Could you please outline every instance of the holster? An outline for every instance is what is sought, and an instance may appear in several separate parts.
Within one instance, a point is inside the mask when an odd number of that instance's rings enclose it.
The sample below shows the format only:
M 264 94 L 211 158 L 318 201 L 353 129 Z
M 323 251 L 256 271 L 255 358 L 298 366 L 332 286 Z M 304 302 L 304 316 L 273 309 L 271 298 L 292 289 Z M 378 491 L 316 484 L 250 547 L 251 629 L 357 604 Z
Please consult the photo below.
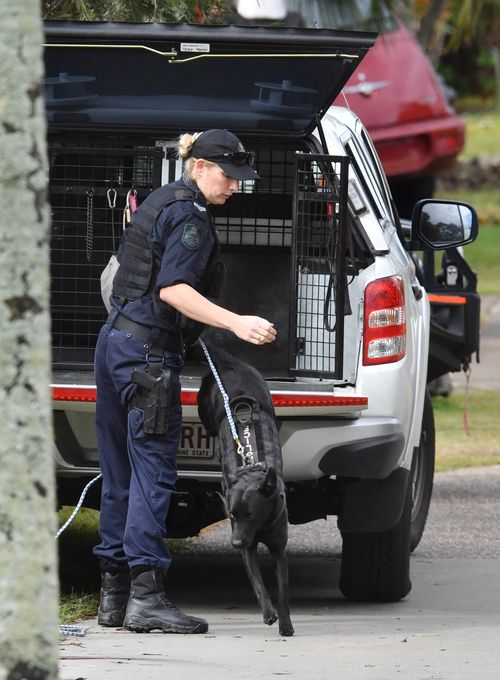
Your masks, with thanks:
M 143 427 L 145 433 L 161 435 L 165 433 L 168 427 L 168 422 L 171 403 L 172 384 L 171 377 L 171 370 L 167 367 L 163 367 L 159 375 L 155 377 L 149 373 L 139 370 L 135 368 L 132 373 L 132 381 L 138 385 L 137 390 L 129 405 L 129 408 L 137 408 L 142 411 L 144 416 Z

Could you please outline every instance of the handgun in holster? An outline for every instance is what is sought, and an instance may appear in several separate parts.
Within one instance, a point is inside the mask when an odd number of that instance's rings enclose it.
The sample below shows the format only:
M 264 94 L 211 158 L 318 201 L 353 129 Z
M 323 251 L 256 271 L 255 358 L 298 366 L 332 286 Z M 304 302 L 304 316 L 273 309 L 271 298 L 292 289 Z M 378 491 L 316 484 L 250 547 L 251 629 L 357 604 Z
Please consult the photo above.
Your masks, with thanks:
M 131 401 L 130 408 L 139 408 L 143 413 L 143 428 L 145 433 L 161 435 L 166 432 L 168 426 L 168 422 L 171 400 L 171 370 L 167 367 L 163 367 L 160 374 L 156 377 L 146 372 L 135 368 L 132 373 L 132 382 L 138 385 L 137 391 Z

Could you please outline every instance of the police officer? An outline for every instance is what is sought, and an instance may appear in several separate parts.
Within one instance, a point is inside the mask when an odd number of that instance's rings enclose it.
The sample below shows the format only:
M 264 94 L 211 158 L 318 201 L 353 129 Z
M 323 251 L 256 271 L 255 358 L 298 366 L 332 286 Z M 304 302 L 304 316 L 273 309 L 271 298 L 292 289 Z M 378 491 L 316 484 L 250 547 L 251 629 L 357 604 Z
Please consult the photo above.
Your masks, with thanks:
M 120 266 L 113 283 L 112 310 L 99 335 L 95 352 L 97 442 L 103 479 L 99 530 L 101 543 L 93 549 L 101 564 L 101 593 L 98 622 L 106 626 L 122 626 L 133 631 L 148 632 L 154 629 L 178 633 L 202 633 L 208 630 L 207 621 L 183 613 L 166 598 L 164 585 L 171 558 L 165 543 L 167 513 L 176 482 L 176 459 L 181 427 L 180 374 L 186 341 L 192 342 L 206 325 L 229 330 L 242 340 L 258 345 L 272 342 L 277 337 L 273 324 L 263 318 L 236 314 L 210 301 L 219 271 L 217 235 L 208 209 L 209 204 L 223 205 L 238 189 L 240 180 L 259 178 L 238 138 L 228 130 L 212 129 L 201 133 L 181 135 L 179 142 L 179 155 L 186 160 L 182 179 L 157 189 L 139 207 L 124 235 L 118 254 Z

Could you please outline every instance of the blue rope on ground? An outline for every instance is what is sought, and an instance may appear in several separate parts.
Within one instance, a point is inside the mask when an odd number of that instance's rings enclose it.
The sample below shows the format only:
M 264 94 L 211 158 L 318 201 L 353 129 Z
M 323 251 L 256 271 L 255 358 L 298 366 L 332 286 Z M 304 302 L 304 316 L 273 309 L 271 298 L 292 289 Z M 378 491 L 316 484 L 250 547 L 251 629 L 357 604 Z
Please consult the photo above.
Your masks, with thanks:
M 68 519 L 65 523 L 58 531 L 55 536 L 56 541 L 63 532 L 69 525 L 71 523 L 81 507 L 86 494 L 88 490 L 96 481 L 102 477 L 102 474 L 100 473 L 87 484 L 84 489 L 77 504 L 74 509 L 72 513 Z
M 65 636 L 81 637 L 85 636 L 89 628 L 88 626 L 84 627 L 85 626 L 67 625 L 61 625 L 59 629 L 60 635 Z

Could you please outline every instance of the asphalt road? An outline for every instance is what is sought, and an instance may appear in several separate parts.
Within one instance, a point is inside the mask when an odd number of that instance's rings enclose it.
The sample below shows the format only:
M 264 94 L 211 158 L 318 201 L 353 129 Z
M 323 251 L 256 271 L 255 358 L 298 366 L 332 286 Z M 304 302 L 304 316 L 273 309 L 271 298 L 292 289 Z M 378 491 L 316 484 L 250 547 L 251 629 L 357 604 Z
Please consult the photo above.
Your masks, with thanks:
M 263 625 L 239 556 L 229 545 L 229 527 L 224 523 L 188 542 L 184 551 L 176 556 L 170 575 L 170 596 L 178 605 L 209 620 L 210 632 L 201 636 L 137 635 L 118 629 L 101 629 L 93 619 L 85 624 L 91 626 L 85 638 L 69 638 L 61 643 L 60 680 L 93 679 L 176 680 L 182 678 L 213 680 L 259 678 L 266 680 L 281 676 L 304 680 L 349 679 L 390 680 L 403 677 L 407 680 L 498 680 L 500 675 L 500 467 L 436 474 L 435 489 L 424 539 L 413 556 L 411 566 L 413 589 L 407 598 L 399 603 L 378 605 L 351 604 L 343 599 L 338 588 L 340 542 L 334 518 L 291 528 L 289 550 L 292 617 L 296 632 L 293 638 L 280 638 L 276 626 Z

